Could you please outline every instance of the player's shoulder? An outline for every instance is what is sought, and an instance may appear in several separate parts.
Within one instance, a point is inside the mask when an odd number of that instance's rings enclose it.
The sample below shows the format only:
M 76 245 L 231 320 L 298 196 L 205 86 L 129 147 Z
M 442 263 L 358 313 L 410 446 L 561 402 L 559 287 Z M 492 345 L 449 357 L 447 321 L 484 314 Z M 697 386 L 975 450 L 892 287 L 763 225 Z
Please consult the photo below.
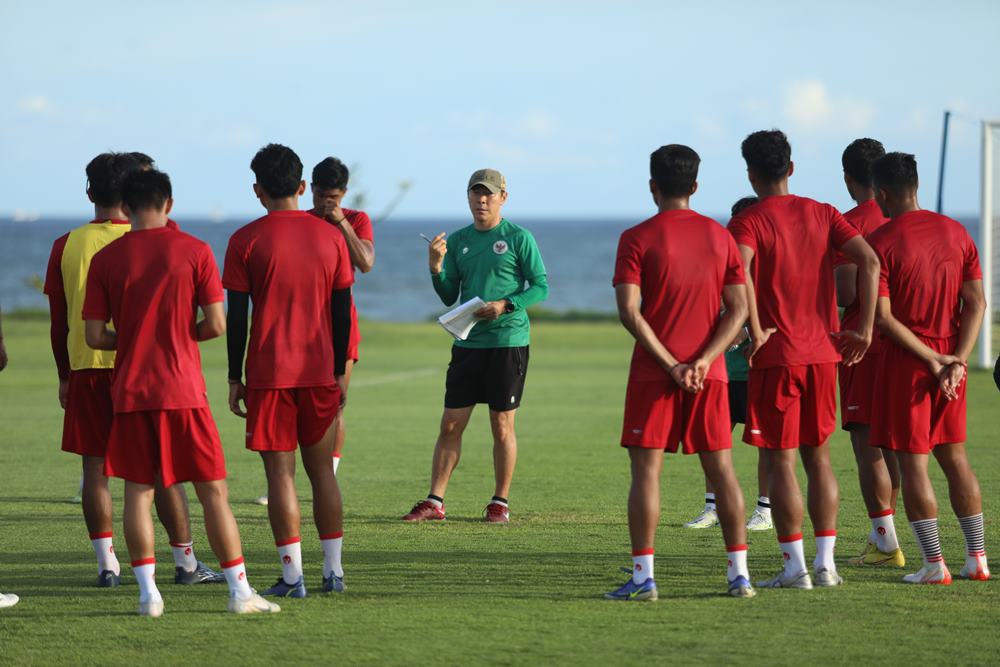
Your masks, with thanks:
M 534 239 L 533 235 L 531 231 L 524 227 L 516 224 L 505 218 L 500 223 L 505 226 L 504 234 L 511 238 Z
M 371 219 L 367 212 L 360 210 L 346 208 L 342 208 L 343 213 L 347 217 L 348 221 L 352 226 L 356 226 L 360 224 L 371 223 Z

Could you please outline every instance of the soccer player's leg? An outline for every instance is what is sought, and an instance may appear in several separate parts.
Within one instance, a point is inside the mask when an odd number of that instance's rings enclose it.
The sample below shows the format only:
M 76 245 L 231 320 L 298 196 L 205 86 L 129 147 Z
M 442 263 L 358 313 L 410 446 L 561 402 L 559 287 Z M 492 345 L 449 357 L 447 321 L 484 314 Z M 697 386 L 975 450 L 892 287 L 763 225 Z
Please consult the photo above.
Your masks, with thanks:
M 746 528 L 744 524 L 744 498 L 733 468 L 731 450 L 727 449 L 699 452 L 699 456 L 704 473 L 716 490 L 718 513 L 727 552 L 727 577 L 729 594 L 738 597 L 753 597 L 756 593 L 751 585 L 747 562 Z
M 483 386 L 490 412 L 490 422 L 494 445 L 493 450 L 495 481 L 494 495 L 484 509 L 484 519 L 489 523 L 507 524 L 510 518 L 508 498 L 517 456 L 517 443 L 515 429 L 515 417 L 523 395 L 529 359 L 529 346 L 498 348 L 483 351 L 486 357 L 486 372 L 483 378 Z
M 758 495 L 754 510 L 746 525 L 747 530 L 756 531 L 772 530 L 774 526 L 771 514 L 771 507 L 769 487 L 769 474 L 767 463 L 760 450 L 758 450 L 757 474 L 758 484 Z
M 183 484 L 175 484 L 165 489 L 158 480 L 154 493 L 154 501 L 157 515 L 167 533 L 174 560 L 175 568 L 174 583 L 190 585 L 205 583 L 221 583 L 226 580 L 222 573 L 216 572 L 197 559 L 194 550 L 194 544 L 191 532 L 188 501 Z
M 899 545 L 894 523 L 894 510 L 892 504 L 892 481 L 886 461 L 887 453 L 897 463 L 893 454 L 869 444 L 870 427 L 866 424 L 851 424 L 850 435 L 858 470 L 859 483 L 871 523 L 871 530 L 867 538 L 865 546 L 860 555 L 849 560 L 851 564 L 865 566 L 882 566 L 905 567 L 905 558 Z
M 344 411 L 342 409 L 336 421 L 336 435 L 333 448 L 333 470 L 336 475 L 341 461 L 346 436 Z M 344 386 L 345 390 L 349 389 L 349 385 L 356 360 L 350 358 L 346 361 L 344 379 Z M 355 349 L 354 355 L 357 354 Z
M 112 500 L 107 477 L 104 474 L 104 456 L 82 456 L 83 479 L 82 506 L 85 521 L 98 564 L 97 587 L 117 587 L 120 583 L 120 564 L 113 548 L 113 531 Z
M 495 481 L 494 495 L 483 511 L 486 522 L 505 524 L 509 522 L 510 516 L 508 498 L 517 456 L 517 444 L 515 426 L 516 409 L 498 411 L 491 408 L 489 413 L 491 429 L 494 443 L 493 450 Z
M 715 490 L 710 479 L 706 475 L 705 482 L 705 504 L 701 513 L 683 525 L 684 528 L 693 529 L 701 529 L 710 528 L 719 525 L 719 516 L 717 510 L 716 495 Z
M 145 616 L 158 617 L 163 614 L 163 600 L 155 582 L 155 564 L 154 533 L 151 512 L 153 502 L 154 488 L 153 484 L 144 484 L 125 480 L 124 532 L 131 564 L 140 592 L 138 613 Z
M 968 461 L 964 443 L 939 445 L 932 450 L 948 481 L 950 502 L 962 529 L 966 545 L 966 560 L 959 574 L 960 578 L 983 581 L 989 580 L 990 576 L 985 549 L 981 491 L 977 478 Z
M 659 598 L 654 576 L 655 535 L 660 513 L 660 473 L 662 469 L 664 449 L 628 446 L 631 466 L 631 485 L 628 498 L 628 519 L 633 561 L 632 576 L 622 587 L 605 594 L 605 598 L 626 601 L 654 601 Z
M 904 583 L 919 584 L 951 584 L 952 578 L 942 556 L 938 528 L 938 511 L 936 497 L 928 473 L 929 453 L 897 451 L 897 456 L 901 466 L 903 499 L 906 513 L 923 558 L 923 567 L 915 573 L 903 577 Z

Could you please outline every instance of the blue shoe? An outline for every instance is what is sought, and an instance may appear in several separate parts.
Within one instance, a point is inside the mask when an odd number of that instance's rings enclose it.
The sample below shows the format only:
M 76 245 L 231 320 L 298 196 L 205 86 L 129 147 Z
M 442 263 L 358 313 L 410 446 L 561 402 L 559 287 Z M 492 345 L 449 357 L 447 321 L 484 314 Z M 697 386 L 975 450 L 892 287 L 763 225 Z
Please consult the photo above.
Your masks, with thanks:
M 305 598 L 307 593 L 302 576 L 293 584 L 287 584 L 281 576 L 274 585 L 261 594 L 267 596 L 297 598 Z
M 180 567 L 175 568 L 174 584 L 192 585 L 206 583 L 224 583 L 226 579 L 224 574 L 213 570 L 200 561 L 197 561 L 197 565 L 195 570 L 189 572 Z
M 753 597 L 757 594 L 750 582 L 746 577 L 739 575 L 733 581 L 729 582 L 728 593 L 730 596 L 748 598 Z
M 604 595 L 605 599 L 628 601 L 654 601 L 658 599 L 657 588 L 654 579 L 650 578 L 645 580 L 642 584 L 635 584 L 633 580 L 629 579 L 625 584 L 616 590 L 609 592 Z
M 343 578 L 332 574 L 330 575 L 332 576 L 323 578 L 323 591 L 328 593 L 333 592 L 340 593 L 344 591 L 345 589 Z
M 102 570 L 98 576 L 96 585 L 100 588 L 112 588 L 120 585 L 120 575 L 115 574 L 112 570 Z

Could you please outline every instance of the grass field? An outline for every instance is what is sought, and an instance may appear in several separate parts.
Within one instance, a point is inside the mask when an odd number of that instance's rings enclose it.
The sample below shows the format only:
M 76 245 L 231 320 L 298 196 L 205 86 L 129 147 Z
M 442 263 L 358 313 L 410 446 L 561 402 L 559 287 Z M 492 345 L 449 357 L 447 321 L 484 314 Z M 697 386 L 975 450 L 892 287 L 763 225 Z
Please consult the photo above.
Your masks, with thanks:
M 448 491 L 449 521 L 439 525 L 405 525 L 397 519 L 427 492 L 430 458 L 442 401 L 448 339 L 435 325 L 367 324 L 348 411 L 349 436 L 340 475 L 346 503 L 346 594 L 284 601 L 281 615 L 239 618 L 225 613 L 225 586 L 178 587 L 168 583 L 173 561 L 161 526 L 156 536 L 166 614 L 159 620 L 136 617 L 137 589 L 126 565 L 122 588 L 94 589 L 95 565 L 79 507 L 69 503 L 79 479 L 79 459 L 59 451 L 61 420 L 45 320 L 13 317 L 4 321 L 11 366 L 0 376 L 0 591 L 22 595 L 20 605 L 0 612 L 0 664 L 423 664 L 649 664 L 650 660 L 675 663 L 866 664 L 984 664 L 996 658 L 1000 643 L 996 630 L 999 584 L 956 581 L 952 587 L 908 587 L 900 583 L 901 571 L 861 571 L 845 563 L 863 543 L 868 527 L 847 439 L 838 431 L 831 444 L 842 493 L 838 563 L 847 583 L 836 590 L 762 591 L 751 601 L 724 597 L 724 556 L 720 531 L 686 531 L 679 526 L 702 508 L 702 482 L 696 457 L 671 457 L 664 468 L 664 512 L 657 543 L 660 601 L 654 605 L 605 602 L 600 595 L 625 580 L 617 567 L 629 564 L 625 504 L 628 482 L 627 456 L 617 445 L 630 344 L 621 328 L 611 324 L 540 324 L 535 327 L 525 401 L 518 417 L 520 457 L 511 498 L 513 522 L 507 527 L 482 524 L 479 514 L 492 493 L 491 451 L 485 411 L 474 416 L 466 439 L 465 455 Z M 265 488 L 260 460 L 242 447 L 242 424 L 224 408 L 225 350 L 222 340 L 203 345 L 205 374 L 227 455 L 232 503 L 241 529 L 251 583 L 262 590 L 280 573 L 264 508 L 249 502 Z M 970 375 L 970 456 L 983 486 L 988 544 L 995 544 L 1000 490 L 1000 399 L 988 373 Z M 310 513 L 308 483 L 302 473 L 303 549 L 308 586 L 319 591 L 321 556 Z M 961 533 L 947 503 L 943 478 L 935 469 L 945 556 L 956 572 L 965 554 Z M 750 534 L 750 568 L 754 578 L 773 575 L 780 561 L 772 532 Z M 738 443 L 734 454 L 749 506 L 755 495 L 755 450 Z M 202 559 L 213 564 L 196 500 L 192 502 L 196 546 Z M 912 564 L 920 557 L 906 521 L 898 521 L 904 551 Z M 121 483 L 116 480 L 116 546 L 126 553 L 120 529 Z

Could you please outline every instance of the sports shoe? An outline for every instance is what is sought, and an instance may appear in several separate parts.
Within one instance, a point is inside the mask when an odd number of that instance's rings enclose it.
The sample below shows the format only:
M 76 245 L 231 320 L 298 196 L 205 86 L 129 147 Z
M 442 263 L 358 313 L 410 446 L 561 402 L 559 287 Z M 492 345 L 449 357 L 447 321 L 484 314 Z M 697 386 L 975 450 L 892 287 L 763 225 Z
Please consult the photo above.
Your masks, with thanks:
M 17 604 L 19 600 L 18 596 L 14 594 L 6 594 L 0 593 L 0 608 L 6 608 L 11 607 Z
M 255 498 L 253 502 L 258 505 L 267 506 L 269 502 L 267 493 Z
M 411 509 L 409 513 L 402 517 L 402 521 L 414 522 L 440 520 L 445 520 L 445 506 L 437 507 L 434 503 L 427 499 L 419 502 Z
M 276 583 L 271 587 L 263 592 L 262 595 L 267 596 L 299 598 L 305 598 L 308 594 L 304 584 L 304 580 L 301 576 L 294 584 L 289 584 L 284 581 L 283 577 L 279 577 Z
M 197 561 L 197 565 L 195 570 L 189 572 L 180 567 L 175 568 L 174 584 L 192 585 L 206 583 L 224 583 L 226 579 L 224 574 L 213 570 L 206 565 L 202 561 Z
M 859 556 L 849 559 L 849 564 L 853 565 L 871 567 L 896 567 L 900 568 L 905 567 L 906 562 L 905 557 L 900 548 L 898 548 L 891 552 L 885 552 L 881 551 L 872 543 L 868 543 L 865 550 Z
M 826 568 L 823 568 L 816 571 L 814 579 L 814 585 L 820 587 L 835 587 L 843 584 L 843 579 L 836 571 L 832 571 Z
M 72 504 L 82 504 L 82 497 L 81 495 L 77 495 L 72 497 L 69 501 Z
M 710 528 L 718 525 L 719 521 L 717 512 L 714 508 L 706 507 L 702 513 L 690 521 L 684 524 L 685 528 L 701 529 Z
M 250 589 L 252 593 L 250 597 L 244 599 L 237 596 L 235 591 L 231 592 L 228 607 L 229 612 L 238 614 L 261 613 L 274 613 L 282 611 L 280 606 L 264 599 L 254 589 Z
M 783 569 L 774 577 L 770 579 L 757 582 L 757 586 L 761 588 L 791 588 L 796 589 L 811 590 L 813 587 L 812 581 L 807 570 L 803 570 L 797 574 L 788 576 Z
M 915 573 L 903 576 L 903 582 L 911 584 L 927 584 L 950 585 L 952 582 L 952 577 L 947 567 L 943 561 L 937 561 L 937 562 L 926 564 L 919 570 Z
M 100 588 L 111 588 L 119 586 L 121 582 L 120 575 L 110 570 L 104 570 L 98 575 L 96 585 Z
M 328 593 L 333 592 L 340 593 L 344 591 L 345 587 L 343 577 L 339 577 L 335 575 L 331 574 L 331 576 L 323 578 L 323 591 Z
M 164 611 L 164 604 L 162 599 L 140 602 L 138 610 L 138 614 L 142 616 L 147 616 L 155 618 L 162 616 Z
M 604 594 L 605 599 L 627 601 L 654 601 L 658 599 L 657 588 L 655 582 L 652 578 L 647 578 L 642 584 L 635 584 L 631 577 L 626 583 L 619 588 L 613 591 Z
M 773 529 L 773 521 L 770 512 L 762 512 L 759 508 L 755 508 L 754 512 L 751 515 L 746 524 L 746 529 L 752 531 L 763 531 Z
M 980 556 L 971 556 L 967 557 L 964 565 L 960 571 L 959 577 L 963 579 L 982 581 L 986 581 L 990 579 L 990 573 L 985 555 Z
M 729 582 L 728 589 L 728 595 L 735 597 L 749 598 L 755 596 L 756 592 L 746 577 L 739 575 L 733 581 Z
M 860 565 L 865 557 L 877 548 L 876 543 L 868 537 L 864 547 L 858 556 L 849 558 L 848 563 L 852 565 Z
M 484 509 L 484 520 L 489 523 L 496 523 L 505 524 L 509 523 L 510 516 L 509 507 L 497 502 L 490 502 Z

